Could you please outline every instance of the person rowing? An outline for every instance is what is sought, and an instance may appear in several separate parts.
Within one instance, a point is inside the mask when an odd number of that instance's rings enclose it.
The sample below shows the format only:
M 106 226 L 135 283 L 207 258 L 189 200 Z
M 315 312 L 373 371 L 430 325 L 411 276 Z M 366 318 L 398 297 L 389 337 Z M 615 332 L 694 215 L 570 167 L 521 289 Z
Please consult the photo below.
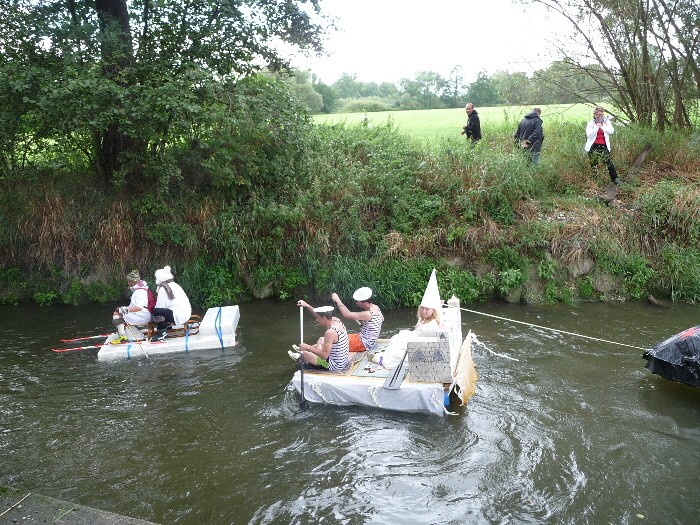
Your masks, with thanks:
M 303 300 L 299 300 L 297 306 L 303 307 L 311 312 L 319 325 L 325 328 L 324 335 L 313 345 L 301 342 L 297 345 L 293 345 L 293 349 L 288 352 L 289 356 L 298 363 L 298 367 L 302 366 L 301 359 L 303 357 L 304 369 L 311 369 L 335 371 L 347 369 L 349 362 L 349 342 L 346 328 L 340 319 L 331 315 L 335 307 L 325 306 L 314 308 Z
M 358 312 L 350 311 L 343 303 L 337 293 L 332 293 L 331 298 L 344 318 L 354 320 L 359 323 L 361 328 L 359 333 L 353 333 L 348 335 L 349 341 L 349 352 L 373 351 L 376 346 L 378 337 L 379 338 L 384 317 L 379 306 L 374 304 L 374 299 L 372 290 L 368 287 L 363 287 L 356 290 L 353 295 L 356 306 L 361 310 Z

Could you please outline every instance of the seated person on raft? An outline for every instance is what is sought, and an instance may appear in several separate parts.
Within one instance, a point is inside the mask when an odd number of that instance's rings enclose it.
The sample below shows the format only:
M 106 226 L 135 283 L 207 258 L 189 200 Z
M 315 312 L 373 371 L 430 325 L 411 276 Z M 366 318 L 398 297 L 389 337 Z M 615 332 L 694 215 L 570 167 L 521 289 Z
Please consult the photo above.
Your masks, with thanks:
M 112 344 L 118 344 L 126 342 L 129 340 L 141 340 L 145 339 L 143 333 L 135 326 L 148 324 L 151 320 L 151 313 L 147 310 L 148 302 L 148 284 L 140 278 L 140 274 L 138 270 L 132 270 L 126 277 L 127 282 L 131 291 L 131 297 L 129 306 L 122 306 L 116 309 L 113 314 L 113 323 L 116 327 L 119 334 L 117 338 L 112 341 Z
M 357 321 L 360 325 L 360 334 L 356 333 L 348 334 L 349 340 L 349 348 L 350 352 L 372 351 L 375 347 L 380 334 L 381 328 L 384 318 L 380 308 L 374 304 L 373 291 L 368 287 L 363 287 L 356 290 L 352 296 L 357 306 L 362 311 L 356 312 L 350 311 L 342 302 L 336 293 L 331 294 L 331 298 L 344 318 Z
M 312 345 L 303 342 L 298 345 L 293 345 L 294 351 L 288 351 L 291 358 L 298 362 L 298 369 L 302 366 L 306 369 L 312 369 L 336 371 L 347 369 L 349 362 L 349 343 L 346 329 L 340 319 L 332 316 L 333 306 L 327 306 L 314 308 L 301 299 L 296 305 L 303 307 L 311 312 L 320 326 L 324 327 L 325 331 L 323 336 L 319 338 L 316 344 Z M 300 358 L 303 358 L 303 366 Z
M 397 334 L 391 337 L 389 344 L 384 350 L 373 355 L 372 361 L 387 368 L 392 368 L 400 362 L 406 351 L 408 341 L 423 337 L 437 337 L 439 332 L 444 330 L 440 315 L 442 305 L 434 269 L 417 311 L 417 322 L 413 330 L 402 330 Z
M 157 298 L 155 307 L 153 310 L 153 319 L 157 324 L 157 331 L 150 340 L 152 341 L 158 341 L 166 339 L 168 327 L 177 326 L 181 326 L 189 320 L 192 313 L 192 309 L 188 298 L 182 287 L 175 282 L 169 266 L 165 267 L 156 271 L 155 276 L 157 288 L 156 291 Z

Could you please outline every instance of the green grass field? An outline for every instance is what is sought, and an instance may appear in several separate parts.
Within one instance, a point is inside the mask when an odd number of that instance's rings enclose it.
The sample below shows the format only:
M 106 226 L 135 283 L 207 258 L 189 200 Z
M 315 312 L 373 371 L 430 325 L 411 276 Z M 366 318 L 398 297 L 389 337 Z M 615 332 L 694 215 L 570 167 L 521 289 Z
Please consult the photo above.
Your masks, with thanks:
M 377 112 L 366 114 L 371 125 L 383 125 L 390 119 L 398 129 L 421 141 L 432 143 L 460 136 L 461 129 L 466 123 L 466 112 L 463 108 L 445 109 Z M 525 114 L 531 111 L 532 107 L 514 106 L 476 108 L 480 118 L 483 136 L 496 131 L 502 132 L 504 128 L 515 130 L 519 122 Z M 592 115 L 592 107 L 584 104 L 541 106 L 545 132 L 547 123 L 559 121 L 580 122 L 582 126 Z M 365 117 L 365 113 L 315 114 L 314 122 L 321 124 L 345 123 L 349 125 L 360 123 Z

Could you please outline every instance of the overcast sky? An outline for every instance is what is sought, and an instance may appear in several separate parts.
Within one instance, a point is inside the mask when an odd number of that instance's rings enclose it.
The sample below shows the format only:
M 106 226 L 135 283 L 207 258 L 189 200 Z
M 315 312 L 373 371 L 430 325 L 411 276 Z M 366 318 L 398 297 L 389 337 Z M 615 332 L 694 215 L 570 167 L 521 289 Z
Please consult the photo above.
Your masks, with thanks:
M 555 30 L 563 31 L 564 24 L 554 15 L 547 15 L 541 6 L 532 3 L 525 5 L 507 0 L 432 0 L 428 1 L 384 0 L 321 0 L 322 11 L 337 18 L 338 31 L 331 33 L 325 45 L 328 56 L 308 59 L 296 58 L 292 62 L 295 67 L 313 71 L 325 84 L 332 84 L 344 72 L 356 74 L 358 80 L 365 82 L 397 82 L 402 78 L 413 78 L 418 71 L 435 71 L 446 79 L 454 66 L 461 66 L 465 82 L 471 83 L 481 70 L 491 73 L 501 70 L 526 72 L 544 67 L 557 58 L 553 44 L 557 37 Z

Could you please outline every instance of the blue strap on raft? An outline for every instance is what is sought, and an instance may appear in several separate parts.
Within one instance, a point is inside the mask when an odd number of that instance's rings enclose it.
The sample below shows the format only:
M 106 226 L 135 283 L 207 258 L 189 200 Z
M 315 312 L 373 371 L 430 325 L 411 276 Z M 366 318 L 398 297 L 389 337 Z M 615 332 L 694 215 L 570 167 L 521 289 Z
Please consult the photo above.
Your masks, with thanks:
M 222 320 L 222 307 L 219 307 L 217 314 L 217 316 L 215 322 L 215 329 L 221 345 L 222 351 L 224 350 L 224 344 L 222 334 L 222 326 L 221 328 Z

